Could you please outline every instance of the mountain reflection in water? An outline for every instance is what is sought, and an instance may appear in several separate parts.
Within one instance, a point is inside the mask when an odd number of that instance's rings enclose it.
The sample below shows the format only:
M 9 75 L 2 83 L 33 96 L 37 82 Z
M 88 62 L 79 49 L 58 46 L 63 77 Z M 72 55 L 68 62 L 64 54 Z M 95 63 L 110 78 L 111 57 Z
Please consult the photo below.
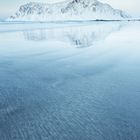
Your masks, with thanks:
M 46 41 L 46 44 L 48 40 L 54 41 L 65 42 L 69 43 L 69 44 L 79 48 L 89 47 L 103 40 L 108 37 L 112 33 L 117 31 L 120 30 L 123 25 L 120 23 L 115 23 L 115 25 L 107 23 L 100 23 L 100 24 L 84 26 L 75 26 L 60 28 L 47 29 L 29 30 L 23 32 L 25 40 L 32 41 Z

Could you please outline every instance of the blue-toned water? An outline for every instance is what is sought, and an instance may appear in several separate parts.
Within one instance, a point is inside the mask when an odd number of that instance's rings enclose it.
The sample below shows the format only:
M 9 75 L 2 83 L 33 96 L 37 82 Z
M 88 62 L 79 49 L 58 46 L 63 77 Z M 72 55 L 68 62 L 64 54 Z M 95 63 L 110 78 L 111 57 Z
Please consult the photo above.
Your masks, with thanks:
M 140 140 L 140 22 L 89 22 L 85 23 L 44 23 L 8 24 L 1 23 L 0 26 L 0 140 Z

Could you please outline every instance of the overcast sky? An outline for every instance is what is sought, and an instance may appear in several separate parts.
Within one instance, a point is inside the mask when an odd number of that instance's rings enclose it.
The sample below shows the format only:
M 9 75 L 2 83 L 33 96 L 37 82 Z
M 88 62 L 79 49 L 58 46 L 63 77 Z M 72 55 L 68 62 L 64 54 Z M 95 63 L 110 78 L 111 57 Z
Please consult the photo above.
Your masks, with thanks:
M 110 4 L 114 8 L 122 9 L 123 10 L 127 12 L 131 15 L 136 16 L 140 16 L 140 0 L 99 0 L 99 1 Z M 4 18 L 9 16 L 13 14 L 18 8 L 21 4 L 24 4 L 30 2 L 30 0 L 4 0 L 0 0 L 0 18 Z M 52 2 L 56 2 L 63 1 L 65 0 L 31 0 L 33 2 L 46 2 L 44 3 Z

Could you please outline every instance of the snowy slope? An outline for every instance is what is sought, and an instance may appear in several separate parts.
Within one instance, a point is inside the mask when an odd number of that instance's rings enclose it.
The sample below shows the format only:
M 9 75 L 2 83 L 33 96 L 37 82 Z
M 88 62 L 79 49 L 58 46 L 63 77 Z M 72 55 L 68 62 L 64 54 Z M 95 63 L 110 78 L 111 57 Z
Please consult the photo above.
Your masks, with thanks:
M 52 4 L 39 3 L 31 2 L 24 5 L 20 6 L 19 10 L 12 16 L 7 20 L 12 21 L 47 21 L 66 20 L 82 20 L 86 19 L 87 20 L 104 19 L 108 20 L 117 19 L 129 18 L 129 17 L 126 13 L 122 11 L 117 9 L 113 9 L 110 5 L 102 3 L 96 0 L 68 0 L 63 2 Z

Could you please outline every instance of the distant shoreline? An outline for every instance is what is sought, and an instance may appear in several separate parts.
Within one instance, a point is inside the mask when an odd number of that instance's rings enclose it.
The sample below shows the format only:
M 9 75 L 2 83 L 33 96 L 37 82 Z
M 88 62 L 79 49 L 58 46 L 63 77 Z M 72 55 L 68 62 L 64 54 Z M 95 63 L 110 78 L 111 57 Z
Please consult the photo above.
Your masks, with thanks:
M 101 19 L 97 19 L 95 20 L 66 20 L 60 21 L 62 20 L 58 21 L 59 20 L 55 21 L 10 21 L 2 20 L 1 19 L 0 24 L 3 23 L 7 24 L 5 23 L 10 24 L 8 23 L 15 24 L 30 23 L 77 23 L 77 22 L 81 23 L 82 21 L 82 23 L 91 22 L 113 22 L 120 21 L 118 22 L 123 21 L 121 22 L 126 21 L 140 21 L 140 19 L 128 19 L 118 20 L 120 19 L 114 20 L 107 20 Z

